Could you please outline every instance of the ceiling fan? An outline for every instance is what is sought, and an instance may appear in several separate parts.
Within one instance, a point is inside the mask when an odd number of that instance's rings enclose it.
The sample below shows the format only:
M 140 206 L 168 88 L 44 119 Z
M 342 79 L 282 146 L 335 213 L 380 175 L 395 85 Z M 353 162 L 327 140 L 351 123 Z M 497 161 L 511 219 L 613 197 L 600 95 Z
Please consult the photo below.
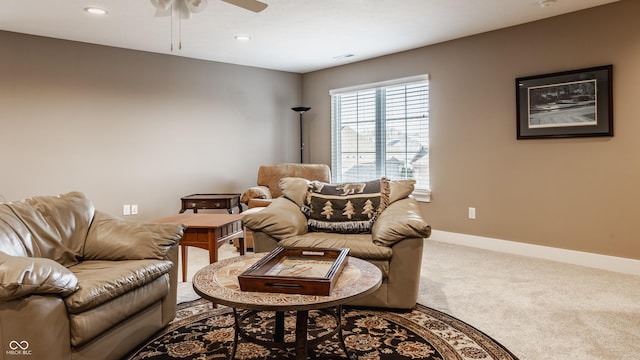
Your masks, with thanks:
M 207 5 L 207 0 L 150 0 L 156 10 L 155 16 L 172 16 L 172 11 L 176 10 L 179 15 L 180 13 L 180 18 L 189 19 L 193 13 L 201 12 Z M 221 0 L 223 1 L 256 13 L 264 10 L 269 5 L 257 0 Z
M 170 48 L 172 52 L 174 48 L 173 43 L 173 25 L 174 13 L 176 14 L 179 24 L 179 39 L 178 48 L 182 50 L 182 42 L 181 19 L 189 19 L 193 13 L 197 13 L 203 11 L 207 5 L 207 0 L 150 0 L 152 4 L 156 9 L 155 17 L 167 16 L 171 17 L 171 43 Z M 268 6 L 267 4 L 257 0 L 221 0 L 223 1 L 254 12 L 260 12 Z

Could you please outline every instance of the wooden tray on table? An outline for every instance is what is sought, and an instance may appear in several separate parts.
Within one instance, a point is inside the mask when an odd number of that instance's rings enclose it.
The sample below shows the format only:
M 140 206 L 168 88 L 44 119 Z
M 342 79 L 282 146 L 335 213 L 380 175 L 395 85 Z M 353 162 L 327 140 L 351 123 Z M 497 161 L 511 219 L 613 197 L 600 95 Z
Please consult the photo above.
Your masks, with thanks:
M 349 248 L 300 248 L 278 247 L 238 276 L 241 291 L 265 292 L 328 296 L 348 259 Z

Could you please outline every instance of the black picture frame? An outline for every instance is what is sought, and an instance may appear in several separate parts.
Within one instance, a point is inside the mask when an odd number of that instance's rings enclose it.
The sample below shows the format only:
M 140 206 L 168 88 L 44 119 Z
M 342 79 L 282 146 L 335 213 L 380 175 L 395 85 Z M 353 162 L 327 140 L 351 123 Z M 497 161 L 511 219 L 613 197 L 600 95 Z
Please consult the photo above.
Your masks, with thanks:
M 528 139 L 613 136 L 612 65 L 606 65 L 590 68 L 517 78 L 515 82 L 516 90 L 517 124 L 517 139 Z

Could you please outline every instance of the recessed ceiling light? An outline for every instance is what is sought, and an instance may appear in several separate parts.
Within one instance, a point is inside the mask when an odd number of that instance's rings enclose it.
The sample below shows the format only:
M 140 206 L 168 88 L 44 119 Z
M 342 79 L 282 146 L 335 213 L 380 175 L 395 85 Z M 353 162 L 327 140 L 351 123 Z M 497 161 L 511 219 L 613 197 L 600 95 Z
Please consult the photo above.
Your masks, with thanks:
M 538 2 L 539 6 L 543 8 L 552 6 L 553 5 L 556 3 L 556 0 L 539 0 Z
M 106 15 L 108 12 L 106 10 L 99 8 L 91 7 L 88 7 L 84 8 L 84 10 L 89 13 L 95 15 Z
M 348 53 L 349 54 L 345 54 L 333 57 L 334 60 L 341 60 L 355 56 L 354 54 Z
M 251 40 L 251 37 L 247 35 L 238 35 L 234 36 L 234 38 L 239 41 L 247 41 Z

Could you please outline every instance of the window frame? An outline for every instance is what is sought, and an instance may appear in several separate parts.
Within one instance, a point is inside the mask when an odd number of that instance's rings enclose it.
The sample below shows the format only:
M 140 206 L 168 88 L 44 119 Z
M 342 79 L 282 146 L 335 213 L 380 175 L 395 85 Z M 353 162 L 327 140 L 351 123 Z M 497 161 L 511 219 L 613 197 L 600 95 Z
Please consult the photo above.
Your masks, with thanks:
M 342 181 L 341 176 L 341 164 L 341 153 L 337 154 L 338 148 L 338 144 L 342 144 L 342 122 L 338 126 L 335 122 L 343 119 L 337 119 L 337 115 L 340 111 L 340 104 L 336 104 L 336 96 L 355 92 L 374 91 L 375 101 L 375 123 L 376 131 L 382 129 L 381 133 L 376 132 L 375 148 L 376 166 L 376 173 L 387 173 L 381 171 L 381 167 L 386 165 L 386 141 L 387 123 L 388 119 L 385 119 L 386 103 L 382 97 L 382 90 L 394 86 L 408 85 L 418 83 L 426 83 L 427 89 L 426 109 L 427 147 L 429 147 L 428 132 L 430 119 L 429 112 L 429 78 L 428 74 L 420 75 L 373 83 L 330 90 L 329 93 L 331 101 L 331 149 L 332 173 L 332 181 L 337 182 Z M 431 195 L 431 187 L 430 170 L 427 176 L 427 189 L 422 188 L 414 190 L 413 195 L 418 201 L 429 202 Z M 358 118 L 358 123 L 364 122 Z M 356 154 L 360 154 L 360 151 L 356 150 Z M 406 116 L 403 121 L 407 122 Z

